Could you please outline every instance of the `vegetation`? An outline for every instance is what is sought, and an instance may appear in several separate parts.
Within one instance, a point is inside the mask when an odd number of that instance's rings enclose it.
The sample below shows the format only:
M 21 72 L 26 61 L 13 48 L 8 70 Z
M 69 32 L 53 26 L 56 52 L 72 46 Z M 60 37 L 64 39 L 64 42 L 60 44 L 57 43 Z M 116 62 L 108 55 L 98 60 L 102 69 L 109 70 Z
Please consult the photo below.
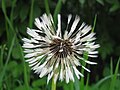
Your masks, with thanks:
M 25 62 L 24 55 L 22 47 L 21 47 L 23 43 L 21 39 L 24 37 L 27 37 L 26 30 L 27 27 L 35 28 L 34 23 L 34 19 L 45 13 L 49 14 L 50 13 L 53 15 L 55 23 L 57 23 L 57 19 L 56 18 L 58 13 L 62 14 L 63 18 L 63 26 L 65 25 L 66 19 L 68 14 L 79 15 L 81 18 L 81 22 L 85 22 L 90 25 L 92 25 L 93 29 L 96 33 L 97 41 L 100 45 L 98 58 L 91 60 L 99 63 L 96 65 L 90 66 L 86 66 L 90 68 L 91 72 L 92 73 L 87 73 L 83 71 L 82 71 L 85 75 L 85 77 L 79 80 L 76 78 L 75 82 L 70 82 L 68 85 L 67 83 L 58 81 L 56 86 L 56 90 L 120 90 L 120 64 L 120 43 L 119 41 L 120 37 L 119 32 L 120 34 L 120 1 L 118 0 L 0 0 L 0 90 L 51 90 L 52 80 L 51 81 L 47 86 L 46 81 L 46 77 L 40 79 L 38 75 L 34 74 L 35 73 L 29 69 L 28 63 Z M 83 58 L 88 58 L 85 54 Z

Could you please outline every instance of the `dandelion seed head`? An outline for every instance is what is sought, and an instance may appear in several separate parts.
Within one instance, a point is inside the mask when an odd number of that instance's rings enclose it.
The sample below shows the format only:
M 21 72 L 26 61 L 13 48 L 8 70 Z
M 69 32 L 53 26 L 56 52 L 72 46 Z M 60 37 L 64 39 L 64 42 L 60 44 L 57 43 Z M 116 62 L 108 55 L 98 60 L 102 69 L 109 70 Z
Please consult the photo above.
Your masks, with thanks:
M 66 55 L 71 55 L 72 53 L 72 46 L 71 48 L 72 44 L 69 40 L 64 40 L 56 38 L 54 39 L 53 40 L 50 44 L 50 50 L 54 55 L 56 57 L 61 58 L 65 58 L 68 56 Z
M 81 24 L 77 30 L 76 29 L 77 26 L 80 21 L 80 17 L 78 16 L 76 16 L 71 26 L 70 30 L 65 29 L 64 34 L 62 34 L 61 29 L 62 29 L 61 22 L 61 16 L 59 13 L 58 18 L 57 30 L 55 30 L 55 28 L 53 20 L 52 15 L 50 15 L 42 14 L 44 15 L 39 18 L 41 19 L 37 18 L 35 20 L 35 25 L 36 25 L 38 29 L 33 29 L 27 28 L 27 34 L 31 37 L 29 38 L 24 38 L 22 39 L 24 42 L 23 46 L 26 60 L 29 64 L 29 65 L 34 72 L 38 74 L 41 79 L 43 76 L 47 76 L 47 83 L 49 83 L 50 79 L 53 78 L 55 78 L 54 79 L 55 84 L 58 79 L 62 81 L 65 80 L 68 84 L 70 80 L 74 82 L 74 73 L 78 79 L 79 79 L 84 76 L 77 68 L 78 67 L 80 67 L 88 72 L 90 72 L 90 70 L 83 65 L 82 64 L 81 62 L 84 62 L 90 64 L 97 64 L 94 62 L 92 62 L 88 60 L 85 60 L 82 56 L 84 52 L 87 52 L 89 57 L 97 57 L 98 52 L 96 49 L 100 47 L 98 43 L 97 45 L 95 42 L 95 33 L 91 32 L 91 26 L 89 26 L 84 23 Z M 72 15 L 69 15 L 68 18 L 67 27 L 68 27 L 72 17 Z

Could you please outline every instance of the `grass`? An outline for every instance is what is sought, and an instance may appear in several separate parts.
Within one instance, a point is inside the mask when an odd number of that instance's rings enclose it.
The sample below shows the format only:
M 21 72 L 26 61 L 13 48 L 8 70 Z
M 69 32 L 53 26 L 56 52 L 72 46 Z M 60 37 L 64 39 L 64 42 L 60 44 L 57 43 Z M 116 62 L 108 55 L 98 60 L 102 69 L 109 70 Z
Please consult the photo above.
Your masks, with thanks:
M 3 60 L 3 56 L 4 48 L 1 48 L 1 68 L 3 66 L 3 69 L 1 73 L 0 74 L 0 88 L 2 89 L 3 78 L 5 77 L 5 74 L 7 66 L 11 56 L 12 51 L 14 47 L 15 42 L 18 43 L 19 47 L 18 49 L 20 49 L 20 52 L 18 53 L 21 53 L 22 61 L 23 61 L 24 71 L 24 80 L 26 87 L 27 90 L 29 90 L 28 78 L 25 62 L 23 52 L 21 46 L 19 44 L 18 40 L 16 36 L 15 30 L 13 24 L 13 14 L 14 8 L 16 1 L 17 0 L 13 0 L 12 3 L 12 7 L 10 16 L 10 20 L 8 16 L 7 17 L 6 5 L 5 7 L 5 2 L 6 1 L 2 0 L 2 9 L 5 17 L 6 23 L 6 30 L 7 34 L 8 42 L 11 42 L 7 44 L 9 45 L 10 44 L 9 50 L 8 53 L 6 60 L 6 62 L 4 66 L 2 65 Z M 30 25 L 32 28 L 32 21 L 33 17 L 32 19 L 33 6 L 33 2 L 34 4 L 33 0 L 32 1 L 31 9 L 30 18 Z M 10 27 L 10 29 L 7 28 Z
M 118 69 L 120 62 L 120 58 L 119 58 L 117 63 L 116 66 L 115 71 L 116 72 L 112 73 L 113 71 L 112 72 L 113 66 L 112 60 L 111 63 L 111 73 L 113 74 L 110 75 L 105 77 L 98 82 L 94 85 L 94 90 L 99 90 L 99 87 L 103 84 L 109 79 L 111 79 L 109 86 L 108 85 L 109 90 L 116 90 L 114 89 L 115 87 L 116 81 L 119 76 L 120 78 L 120 74 L 118 72 L 119 70 Z M 106 85 L 106 87 L 107 87 L 107 86 Z
M 118 62 L 117 62 L 114 74 L 112 74 L 113 71 L 111 70 L 111 74 L 114 76 L 112 77 L 111 78 L 110 90 L 113 90 L 115 86 L 115 83 L 117 79 L 117 76 L 119 76 L 118 72 L 119 68 L 120 61 L 120 57 L 119 56 Z M 110 68 L 112 69 L 112 67 Z M 111 61 L 111 63 L 112 63 L 112 62 Z M 112 64 L 112 66 L 113 66 L 113 65 Z
M 45 5 L 45 9 L 48 16 L 50 13 L 49 3 L 48 0 L 44 0 Z
M 1 73 L 0 74 L 0 87 L 2 87 L 3 78 L 5 77 L 6 70 L 8 63 L 10 59 L 11 54 L 15 41 L 15 36 L 14 36 L 11 43 L 10 48 L 8 52 L 7 58 L 4 66 L 3 65 L 3 69 Z M 3 57 L 2 55 L 1 57 Z
M 55 25 L 57 24 L 57 16 L 60 12 L 62 5 L 62 0 L 58 0 L 58 2 L 54 11 L 54 16 L 53 14 Z
M 24 70 L 24 80 L 26 88 L 26 90 L 29 90 L 29 82 L 28 77 L 27 70 L 24 57 L 23 51 L 21 47 L 22 46 L 19 46 L 20 48 L 21 53 L 20 51 L 22 59 Z
M 1 53 L 0 56 L 0 68 L 4 67 L 3 66 L 3 59 L 4 53 L 5 45 L 1 46 L 0 47 L 1 52 L 0 50 Z
M 34 0 L 31 0 L 31 6 L 30 10 L 29 23 L 29 27 L 31 27 L 32 29 L 33 23 L 33 10 L 34 4 Z

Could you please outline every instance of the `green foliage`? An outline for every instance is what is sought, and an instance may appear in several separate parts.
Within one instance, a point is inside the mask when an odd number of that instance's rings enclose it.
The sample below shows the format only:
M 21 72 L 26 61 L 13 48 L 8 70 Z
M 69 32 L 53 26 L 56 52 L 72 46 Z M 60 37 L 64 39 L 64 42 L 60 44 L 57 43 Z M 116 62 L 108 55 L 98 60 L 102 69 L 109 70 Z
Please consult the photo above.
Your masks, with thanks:
M 46 83 L 45 79 L 39 79 L 37 80 L 33 82 L 32 83 L 33 88 L 34 87 L 38 87 L 46 85 Z M 41 82 L 42 82 L 42 83 L 41 84 Z
M 56 88 L 56 90 L 107 90 L 120 90 L 120 84 L 119 86 L 120 80 L 120 73 L 119 75 L 120 69 L 119 70 L 120 57 L 118 61 L 117 58 L 120 54 L 120 45 L 119 40 L 120 36 L 119 33 L 120 17 L 119 19 L 120 11 L 120 1 L 118 0 L 59 0 L 57 1 L 51 0 L 2 0 L 0 2 L 0 90 L 51 90 L 51 81 L 47 86 L 46 82 L 46 78 L 39 79 L 39 77 L 32 72 L 29 67 L 24 58 L 24 54 L 21 45 L 22 47 L 22 42 L 21 38 L 25 36 L 26 37 L 27 37 L 26 32 L 26 27 L 34 28 L 34 19 L 39 16 L 46 12 L 47 14 L 52 13 L 53 17 L 54 17 L 55 25 L 56 27 L 57 19 L 57 13 L 61 13 L 64 18 L 62 18 L 63 26 L 66 21 L 67 15 L 72 13 L 73 15 L 77 14 L 81 16 L 81 21 L 85 21 L 87 23 L 91 24 L 93 28 L 92 31 L 97 33 L 96 37 L 98 37 L 97 42 L 100 43 L 99 54 L 99 58 L 95 59 L 98 63 L 98 65 L 94 66 L 96 70 L 86 75 L 86 72 L 83 70 L 80 72 L 85 73 L 85 77 L 78 80 L 75 75 L 75 82 L 69 82 L 71 83 L 67 84 L 64 82 L 58 82 Z M 86 52 L 84 55 L 84 59 L 88 59 L 87 54 Z M 109 64 L 111 56 L 113 59 Z M 94 81 L 92 81 L 97 77 L 98 77 L 98 79 Z M 93 73 L 96 72 L 93 76 Z M 87 66 L 86 64 L 83 65 Z M 101 69 L 96 69 L 99 68 Z M 98 71 L 100 70 L 101 72 Z
M 114 90 L 119 90 L 120 89 L 120 85 L 119 87 L 118 82 L 120 82 L 120 78 L 119 80 L 120 74 L 118 74 L 118 71 L 120 70 L 118 70 L 120 62 L 120 58 L 119 58 L 117 63 L 116 66 L 114 74 L 109 75 L 100 80 L 96 85 L 94 85 L 93 89 L 96 90 L 107 90 L 105 89 Z M 111 63 L 112 63 L 112 62 L 111 61 Z M 111 69 L 112 69 L 112 68 L 111 67 Z

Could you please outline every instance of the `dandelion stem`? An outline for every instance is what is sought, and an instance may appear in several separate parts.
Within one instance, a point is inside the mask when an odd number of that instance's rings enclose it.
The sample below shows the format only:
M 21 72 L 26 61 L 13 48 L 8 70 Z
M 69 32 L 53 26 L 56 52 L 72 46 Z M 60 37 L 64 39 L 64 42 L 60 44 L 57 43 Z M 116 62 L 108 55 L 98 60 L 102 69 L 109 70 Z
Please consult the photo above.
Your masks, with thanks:
M 52 86 L 51 90 L 56 90 L 56 83 L 54 81 L 54 76 L 52 79 Z

